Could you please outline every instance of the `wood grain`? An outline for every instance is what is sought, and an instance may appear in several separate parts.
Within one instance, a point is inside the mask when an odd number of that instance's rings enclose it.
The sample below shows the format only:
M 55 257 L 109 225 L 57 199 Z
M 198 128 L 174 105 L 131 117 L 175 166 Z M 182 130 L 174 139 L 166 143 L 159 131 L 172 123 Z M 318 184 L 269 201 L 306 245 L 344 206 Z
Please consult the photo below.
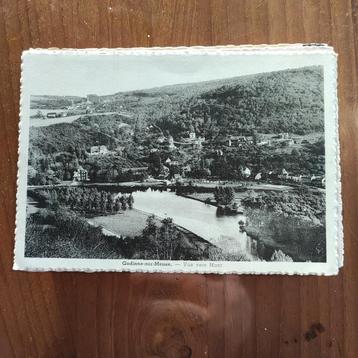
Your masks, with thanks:
M 7 357 L 289 357 L 358 357 L 358 279 L 357 268 L 358 246 L 358 153 L 357 88 L 358 2 L 346 0 L 246 0 L 159 1 L 143 0 L 0 0 L 0 303 L 0 357 Z M 284 42 L 326 42 L 334 46 L 339 55 L 339 104 L 345 237 L 345 267 L 337 277 L 289 277 L 139 274 L 32 273 L 12 272 L 11 268 L 13 259 L 19 95 L 20 57 L 22 50 L 32 47 L 116 47 L 280 43 Z M 320 323 L 316 338 L 309 339 L 310 326 Z

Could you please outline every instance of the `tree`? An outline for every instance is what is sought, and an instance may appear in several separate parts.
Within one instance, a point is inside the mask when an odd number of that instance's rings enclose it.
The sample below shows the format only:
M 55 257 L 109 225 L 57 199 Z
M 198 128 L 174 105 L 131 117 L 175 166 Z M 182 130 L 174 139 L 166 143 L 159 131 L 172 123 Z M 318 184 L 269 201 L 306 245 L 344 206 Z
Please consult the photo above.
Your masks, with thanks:
M 159 240 L 160 244 L 159 257 L 160 259 L 171 260 L 173 256 L 177 243 L 176 238 L 177 240 L 177 235 L 175 226 L 172 218 L 164 218 L 161 223 Z
M 132 194 L 131 192 L 127 200 L 129 208 L 132 209 L 133 207 L 134 199 Z
M 106 199 L 105 194 L 104 196 L 102 191 L 100 201 L 100 209 L 102 213 L 106 213 Z
M 143 234 L 145 237 L 152 236 L 156 237 L 157 233 L 157 227 L 155 217 L 154 215 L 149 215 L 146 221 L 146 226 L 144 230 L 143 229 Z
M 230 174 L 230 167 L 225 159 L 221 158 L 217 158 L 212 162 L 211 167 L 211 174 L 214 176 L 224 179 L 228 178 Z
M 114 209 L 114 202 L 113 197 L 109 192 L 107 195 L 107 208 L 109 212 L 113 213 Z
M 120 199 L 121 203 L 121 206 L 122 210 L 126 210 L 127 208 L 127 199 L 126 195 L 122 195 Z
M 149 159 L 149 168 L 148 166 L 149 173 L 155 177 L 158 176 L 161 172 L 163 167 L 161 159 L 159 152 L 154 152 L 150 154 Z
M 293 262 L 293 260 L 290 256 L 285 254 L 280 250 L 275 250 L 273 254 L 272 253 L 271 261 L 289 262 Z
M 216 202 L 220 205 L 229 205 L 233 202 L 235 194 L 234 195 L 234 191 L 232 187 L 226 187 L 218 186 L 220 187 L 216 187 L 214 191 L 214 195 Z
M 28 167 L 28 180 L 30 185 L 36 185 L 37 183 L 38 171 L 30 165 Z

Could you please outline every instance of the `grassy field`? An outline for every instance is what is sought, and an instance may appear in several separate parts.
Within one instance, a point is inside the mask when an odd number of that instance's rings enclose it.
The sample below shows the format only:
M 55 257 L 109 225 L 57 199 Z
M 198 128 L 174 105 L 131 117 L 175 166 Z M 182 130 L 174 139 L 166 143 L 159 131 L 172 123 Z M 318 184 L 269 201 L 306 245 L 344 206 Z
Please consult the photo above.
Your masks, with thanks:
M 141 234 L 146 225 L 146 221 L 149 215 L 143 212 L 139 211 L 135 209 L 129 209 L 125 211 L 118 214 L 104 216 L 100 216 L 89 219 L 86 220 L 92 224 L 97 226 L 101 226 L 107 231 L 118 236 L 131 237 L 137 236 Z M 158 219 L 158 225 L 161 223 Z

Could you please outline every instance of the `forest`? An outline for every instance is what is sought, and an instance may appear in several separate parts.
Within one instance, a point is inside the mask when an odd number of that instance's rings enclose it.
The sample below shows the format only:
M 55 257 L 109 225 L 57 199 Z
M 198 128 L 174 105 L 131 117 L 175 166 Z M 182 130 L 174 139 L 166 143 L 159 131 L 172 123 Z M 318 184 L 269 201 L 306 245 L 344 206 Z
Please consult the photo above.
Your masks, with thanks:
M 318 66 L 307 67 L 245 76 L 222 80 L 204 82 L 195 84 L 166 86 L 161 88 L 113 95 L 110 102 L 99 105 L 101 109 L 114 110 L 124 108 L 146 123 L 153 121 L 159 125 L 162 129 L 167 130 L 176 138 L 193 126 L 197 134 L 209 138 L 214 138 L 219 134 L 234 133 L 242 133 L 253 128 L 260 132 L 269 133 L 289 132 L 299 134 L 323 130 L 323 69 Z
M 57 208 L 60 206 L 66 207 L 76 212 L 79 212 L 83 214 L 94 214 L 98 215 L 113 214 L 119 212 L 120 210 L 133 209 L 134 199 L 132 194 L 119 194 L 115 195 L 107 191 L 96 189 L 98 188 L 74 187 L 59 187 L 55 188 L 38 190 L 29 190 L 29 195 L 37 200 L 45 207 Z

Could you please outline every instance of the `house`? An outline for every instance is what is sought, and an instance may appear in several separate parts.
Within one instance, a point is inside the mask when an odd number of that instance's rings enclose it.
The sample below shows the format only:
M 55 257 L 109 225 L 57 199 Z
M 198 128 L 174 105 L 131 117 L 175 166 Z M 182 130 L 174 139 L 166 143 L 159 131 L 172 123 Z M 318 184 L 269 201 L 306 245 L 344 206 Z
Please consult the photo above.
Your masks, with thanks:
M 162 135 L 161 135 L 157 138 L 157 142 L 161 144 L 165 142 L 165 137 Z
M 73 177 L 73 181 L 76 182 L 80 182 L 89 181 L 88 175 L 88 171 L 81 166 L 79 166 L 77 170 L 74 172 Z
M 182 180 L 182 176 L 179 174 L 174 174 L 173 178 L 175 182 L 176 181 L 181 181 Z
M 282 179 L 287 180 L 289 176 L 289 173 L 288 172 L 284 167 L 281 172 L 282 173 L 277 176 L 278 179 Z
M 182 167 L 182 175 L 185 176 L 185 174 L 190 173 L 191 171 L 191 167 L 188 163 L 188 165 Z
M 254 142 L 254 137 L 252 136 L 248 136 L 244 137 L 246 138 L 246 143 L 249 144 L 253 144 Z
M 55 112 L 48 112 L 46 115 L 47 118 L 55 118 L 59 117 L 57 113 Z
M 317 176 L 313 175 L 310 180 L 311 184 L 315 185 L 316 186 L 320 186 L 325 187 L 325 185 L 326 181 L 324 176 Z
M 256 175 L 254 179 L 255 180 L 261 180 L 262 179 L 262 175 L 263 174 L 260 173 L 256 174 Z
M 279 180 L 280 179 L 290 181 L 296 183 L 302 183 L 303 179 L 303 176 L 301 175 L 294 175 L 289 173 L 284 169 L 283 168 L 281 174 L 277 176 Z
M 205 138 L 203 137 L 198 137 L 198 138 L 194 140 L 194 145 L 201 148 L 204 142 L 205 142 Z
M 244 136 L 229 136 L 227 139 L 227 146 L 231 147 L 232 146 L 238 146 L 243 144 L 246 143 L 246 137 Z
M 90 149 L 90 155 L 100 155 L 107 154 L 108 152 L 108 150 L 106 146 L 105 145 L 102 145 L 98 146 L 92 146 Z
M 284 139 L 288 139 L 290 138 L 288 133 L 281 133 L 279 134 L 273 138 L 281 140 Z
M 294 176 L 290 176 L 287 178 L 293 181 L 293 182 L 300 183 L 302 182 L 302 175 L 292 175 Z
M 243 167 L 241 170 L 241 175 L 245 178 L 249 178 L 251 175 L 251 170 L 247 167 Z
M 267 146 L 271 145 L 271 141 L 269 140 L 262 140 L 261 142 L 260 140 L 257 144 L 257 146 Z
M 161 173 L 160 173 L 158 178 L 162 178 L 163 179 L 168 177 L 170 172 L 170 170 L 167 166 L 163 165 L 162 168 Z
M 287 133 L 282 133 L 278 135 L 271 138 L 273 139 L 271 140 L 272 144 L 278 144 L 282 146 L 283 147 L 288 146 L 292 146 L 295 142 L 293 138 Z
M 326 184 L 326 180 L 325 177 L 323 177 L 321 183 L 324 188 Z
M 238 147 L 239 147 L 245 144 L 252 144 L 253 142 L 253 138 L 248 136 L 234 136 L 232 135 L 225 138 L 225 144 L 229 147 L 233 146 Z
M 168 166 L 175 166 L 179 165 L 179 162 L 175 160 L 170 160 L 172 159 L 168 158 L 165 160 L 165 164 Z
M 292 146 L 294 144 L 294 140 L 291 138 L 289 139 L 283 139 L 278 142 L 282 145 L 280 146 Z
M 176 147 L 174 143 L 174 140 L 172 136 L 170 135 L 169 134 L 168 140 L 169 148 L 170 150 L 174 150 Z
M 190 132 L 189 133 L 189 139 L 191 140 L 195 140 L 196 138 L 196 133 L 192 131 Z

